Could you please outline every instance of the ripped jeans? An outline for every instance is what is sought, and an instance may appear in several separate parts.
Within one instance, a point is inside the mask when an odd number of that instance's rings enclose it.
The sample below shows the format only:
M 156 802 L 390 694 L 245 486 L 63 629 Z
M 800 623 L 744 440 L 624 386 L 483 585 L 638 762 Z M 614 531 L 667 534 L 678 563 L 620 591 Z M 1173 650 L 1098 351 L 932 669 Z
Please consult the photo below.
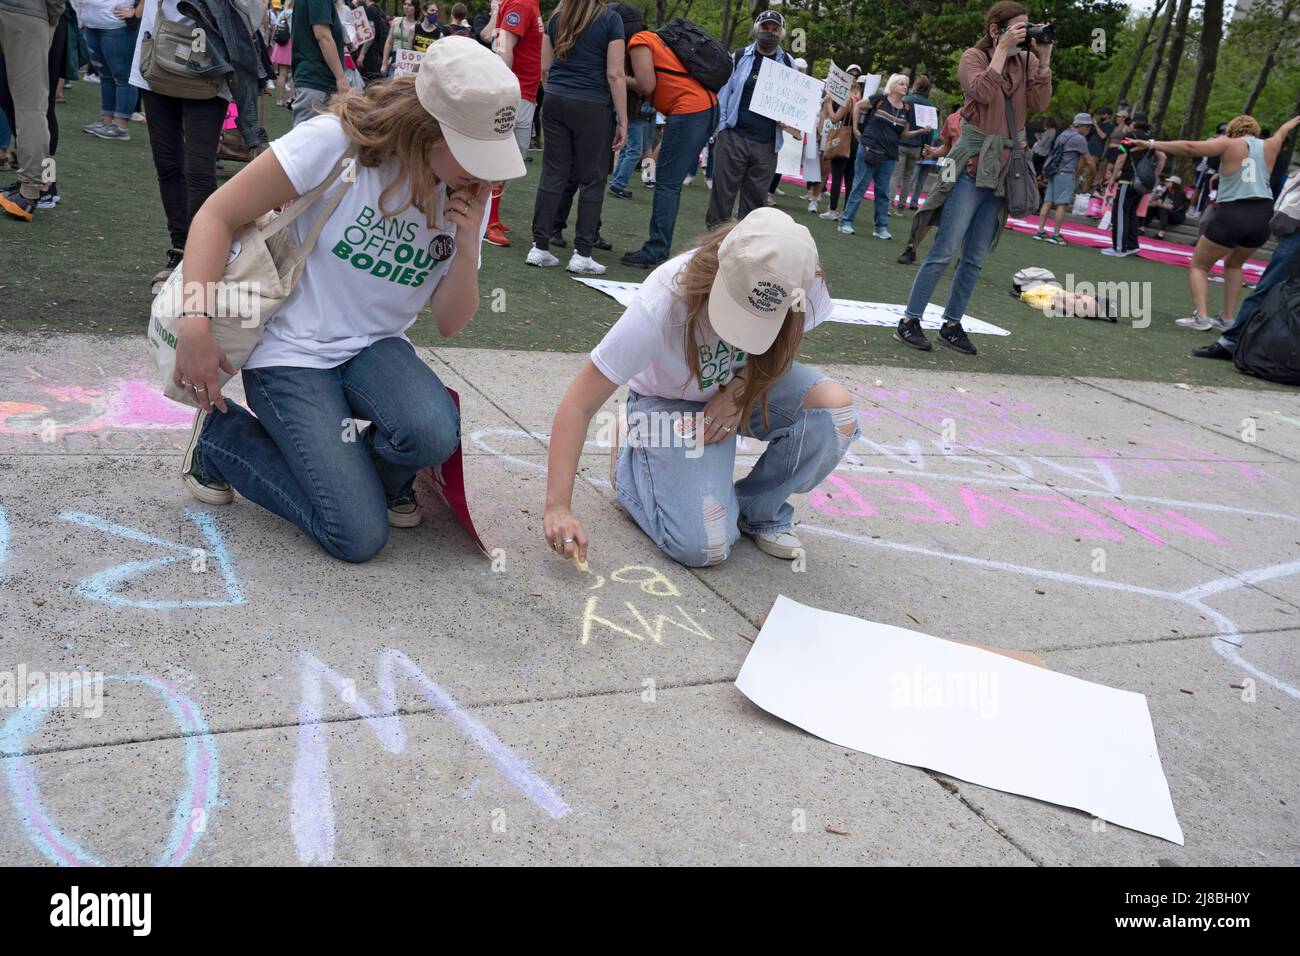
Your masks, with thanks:
M 787 500 L 791 494 L 810 492 L 834 469 L 859 433 L 854 408 L 802 408 L 808 390 L 828 376 L 797 362 L 772 386 L 767 399 L 768 423 L 763 425 L 761 410 L 754 410 L 747 433 L 769 444 L 748 475 L 735 481 L 736 438 L 694 447 L 661 447 L 667 443 L 640 439 L 630 432 L 620 453 L 617 468 L 617 497 L 635 521 L 667 556 L 684 565 L 698 567 L 724 561 L 742 531 L 754 533 L 790 530 L 793 524 L 793 508 Z M 644 396 L 629 390 L 627 405 L 630 429 L 649 412 L 676 415 L 699 413 L 705 406 L 702 402 Z M 842 430 L 852 424 L 851 435 Z

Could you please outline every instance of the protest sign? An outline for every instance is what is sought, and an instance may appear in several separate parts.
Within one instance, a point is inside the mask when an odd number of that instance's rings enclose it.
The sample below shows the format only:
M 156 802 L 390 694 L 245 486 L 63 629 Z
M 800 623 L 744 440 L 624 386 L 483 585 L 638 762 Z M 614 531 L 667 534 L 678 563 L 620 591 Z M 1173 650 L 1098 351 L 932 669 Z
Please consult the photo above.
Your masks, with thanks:
M 771 59 L 764 58 L 749 106 L 753 112 L 807 133 L 816 134 L 816 122 L 823 94 L 823 82 L 789 67 L 781 66 Z
M 847 99 L 853 83 L 853 77 L 839 68 L 832 62 L 829 67 L 828 75 L 825 81 L 825 93 L 830 96 L 837 105 L 843 105 Z

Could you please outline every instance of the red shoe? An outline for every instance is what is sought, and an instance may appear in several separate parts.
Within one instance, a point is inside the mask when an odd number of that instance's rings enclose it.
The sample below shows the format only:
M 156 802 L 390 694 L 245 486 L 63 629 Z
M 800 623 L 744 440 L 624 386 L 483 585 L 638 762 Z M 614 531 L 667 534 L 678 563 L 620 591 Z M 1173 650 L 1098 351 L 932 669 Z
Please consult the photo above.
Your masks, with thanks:
M 500 223 L 496 223 L 489 226 L 485 234 L 485 240 L 494 246 L 507 247 L 511 245 L 510 241 Z
M 503 222 L 499 222 L 499 224 L 504 231 L 507 235 L 511 230 L 511 226 Z

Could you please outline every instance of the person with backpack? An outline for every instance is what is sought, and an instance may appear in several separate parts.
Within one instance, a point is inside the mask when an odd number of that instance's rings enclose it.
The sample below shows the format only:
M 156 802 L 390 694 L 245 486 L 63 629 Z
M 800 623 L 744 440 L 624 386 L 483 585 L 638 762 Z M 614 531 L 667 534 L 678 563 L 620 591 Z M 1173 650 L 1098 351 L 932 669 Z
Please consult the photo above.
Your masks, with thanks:
M 1172 155 L 1219 158 L 1219 186 L 1212 215 L 1204 220 L 1189 268 L 1189 283 L 1194 306 L 1191 315 L 1177 319 L 1175 325 L 1199 331 L 1227 329 L 1221 315 L 1232 315 L 1242 286 L 1242 265 L 1268 240 L 1274 201 L 1268 175 L 1288 136 L 1300 123 L 1300 116 L 1285 122 L 1269 139 L 1261 139 L 1259 123 L 1250 115 L 1239 115 L 1227 123 L 1226 135 L 1206 141 L 1157 141 L 1132 144 L 1134 149 L 1149 149 Z M 1209 271 L 1219 259 L 1223 259 L 1223 313 L 1216 319 L 1208 318 Z
M 1042 165 L 1041 171 L 1047 182 L 1039 223 L 1034 239 L 1060 245 L 1067 244 L 1060 234 L 1065 216 L 1072 206 L 1079 164 L 1088 153 L 1087 132 L 1092 128 L 1092 117 L 1086 113 L 1080 113 L 1075 116 L 1071 126 L 1055 134 L 1053 144 Z M 1046 232 L 1047 217 L 1054 207 L 1055 233 Z M 1054 124 L 1049 119 L 1049 127 L 1054 130 Z
M 1150 142 L 1153 138 L 1145 116 L 1138 114 L 1128 128 L 1128 137 L 1120 141 L 1118 157 L 1109 166 L 1108 191 L 1115 190 L 1111 224 L 1112 246 L 1099 250 L 1103 256 L 1125 257 L 1137 254 L 1141 250 L 1138 236 L 1140 223 L 1137 211 L 1142 198 L 1153 191 L 1166 158 L 1162 152 L 1137 149 L 1135 156 L 1134 144 Z M 1117 125 L 1127 121 L 1119 118 Z
M 733 55 L 731 76 L 719 92 L 719 121 L 714 140 L 714 172 L 706 223 L 710 229 L 732 218 L 739 197 L 738 219 L 742 219 L 755 209 L 765 207 L 783 138 L 781 124 L 749 108 L 762 63 L 766 59 L 791 69 L 795 68 L 794 59 L 780 47 L 786 32 L 785 18 L 776 10 L 764 10 L 754 18 L 750 44 Z
M 611 169 L 612 152 L 622 148 L 627 136 L 627 96 L 624 63 L 626 48 L 623 17 L 600 0 L 565 0 L 547 22 L 543 39 L 542 70 L 545 82 L 543 167 L 536 195 L 532 226 L 533 244 L 525 259 L 528 265 L 545 268 L 559 266 L 559 259 L 549 251 L 565 189 L 572 179 L 578 187 L 578 203 L 573 252 L 566 269 L 578 275 L 602 275 L 607 269 L 591 257 L 599 231 L 606 179 Z
M 276 69 L 275 91 L 277 107 L 288 107 L 291 94 L 293 0 L 286 0 L 285 4 L 274 20 L 270 56 L 271 63 Z
M 675 50 L 696 48 L 700 43 L 714 39 L 692 22 L 677 18 L 658 31 L 642 30 L 628 40 L 633 75 L 629 82 L 630 89 L 651 102 L 656 110 L 667 118 L 656 161 L 656 185 L 654 189 L 648 239 L 641 247 L 622 256 L 620 261 L 623 265 L 646 269 L 655 268 L 669 258 L 683 182 L 717 124 L 718 100 L 716 95 L 694 76 Z M 718 51 L 725 54 L 725 49 L 718 44 Z
M 1043 169 L 1054 145 L 1059 132 L 1055 118 L 1049 117 L 1044 120 L 1044 128 L 1038 132 L 1033 146 L 1031 150 L 1033 163 L 1035 171 L 1039 176 L 1043 176 Z
M 1047 110 L 1052 96 L 1051 43 L 1029 37 L 1028 9 L 1016 0 L 999 0 L 986 11 L 981 39 L 961 55 L 956 73 L 964 94 L 961 133 L 947 157 L 957 176 L 939 176 L 912 224 L 917 233 L 938 219 L 937 233 L 931 250 L 918 269 L 894 339 L 923 352 L 932 349 L 920 321 L 941 277 L 960 246 L 961 254 L 945 304 L 939 338 L 943 345 L 971 356 L 977 352 L 960 323 L 989 249 L 996 243 L 1009 211 L 1007 176 L 1012 166 L 1012 150 L 1021 140 L 1026 115 Z
M 887 240 L 893 237 L 888 231 L 889 213 L 891 206 L 891 176 L 899 157 L 900 146 L 906 141 L 928 142 L 932 130 L 929 126 L 908 130 L 911 109 L 904 99 L 910 83 L 904 74 L 893 74 L 884 87 L 884 91 L 858 103 L 853 117 L 853 128 L 859 139 L 859 147 L 851 190 L 837 229 L 840 234 L 855 234 L 853 221 L 870 182 L 874 187 L 874 237 Z

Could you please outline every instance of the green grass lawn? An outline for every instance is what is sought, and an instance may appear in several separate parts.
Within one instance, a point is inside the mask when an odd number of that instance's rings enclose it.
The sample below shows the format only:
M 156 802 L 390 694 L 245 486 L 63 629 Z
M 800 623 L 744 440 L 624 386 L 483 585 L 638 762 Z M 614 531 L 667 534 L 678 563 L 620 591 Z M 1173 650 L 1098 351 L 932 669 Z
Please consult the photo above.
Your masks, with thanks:
M 1189 308 L 1186 270 L 1136 258 L 1112 260 L 1083 248 L 1048 246 L 1008 230 L 988 257 L 967 313 L 1011 330 L 1010 337 L 973 336 L 981 355 L 971 358 L 942 349 L 920 354 L 891 340 L 889 329 L 825 323 L 806 339 L 805 360 L 1033 374 L 1095 376 L 1240 386 L 1267 385 L 1235 372 L 1230 363 L 1189 358 L 1188 349 L 1211 340 L 1213 333 L 1190 333 L 1171 324 Z M 132 123 L 130 143 L 102 141 L 79 131 L 98 114 L 99 87 L 79 81 L 68 86 L 67 103 L 59 106 L 62 140 L 57 158 L 62 203 L 29 225 L 6 218 L 0 227 L 0 329 L 141 334 L 147 321 L 150 278 L 163 262 L 168 243 L 145 126 Z M 540 270 L 524 265 L 540 153 L 533 153 L 527 178 L 508 186 L 502 217 L 514 227 L 515 244 L 509 248 L 485 247 L 480 283 L 485 305 L 467 331 L 449 340 L 440 339 L 427 315 L 410 332 L 417 344 L 578 352 L 590 349 L 621 312 L 614 301 L 575 282 L 561 269 Z M 838 235 L 832 223 L 813 218 L 790 185 L 779 205 L 813 231 L 835 297 L 904 303 L 917 267 L 896 264 L 909 223 L 896 218 L 892 243 L 871 238 L 869 205 L 857 217 L 864 231 L 853 237 Z M 1149 328 L 1072 319 L 1050 319 L 1006 294 L 1012 273 L 1029 264 L 1049 267 L 1061 280 L 1150 282 L 1153 319 Z M 652 193 L 635 182 L 632 202 L 605 196 L 603 233 L 616 248 L 596 257 L 610 267 L 607 278 L 639 281 L 645 273 L 618 265 L 618 256 L 645 240 Z M 707 195 L 701 175 L 684 193 L 677 227 L 678 251 L 703 229 Z M 290 114 L 267 101 L 266 124 L 273 137 L 289 129 Z M 494 312 L 487 306 L 495 289 L 504 290 L 504 312 Z M 1211 307 L 1218 308 L 1220 287 L 1211 286 Z M 935 299 L 941 303 L 948 283 L 944 280 Z

